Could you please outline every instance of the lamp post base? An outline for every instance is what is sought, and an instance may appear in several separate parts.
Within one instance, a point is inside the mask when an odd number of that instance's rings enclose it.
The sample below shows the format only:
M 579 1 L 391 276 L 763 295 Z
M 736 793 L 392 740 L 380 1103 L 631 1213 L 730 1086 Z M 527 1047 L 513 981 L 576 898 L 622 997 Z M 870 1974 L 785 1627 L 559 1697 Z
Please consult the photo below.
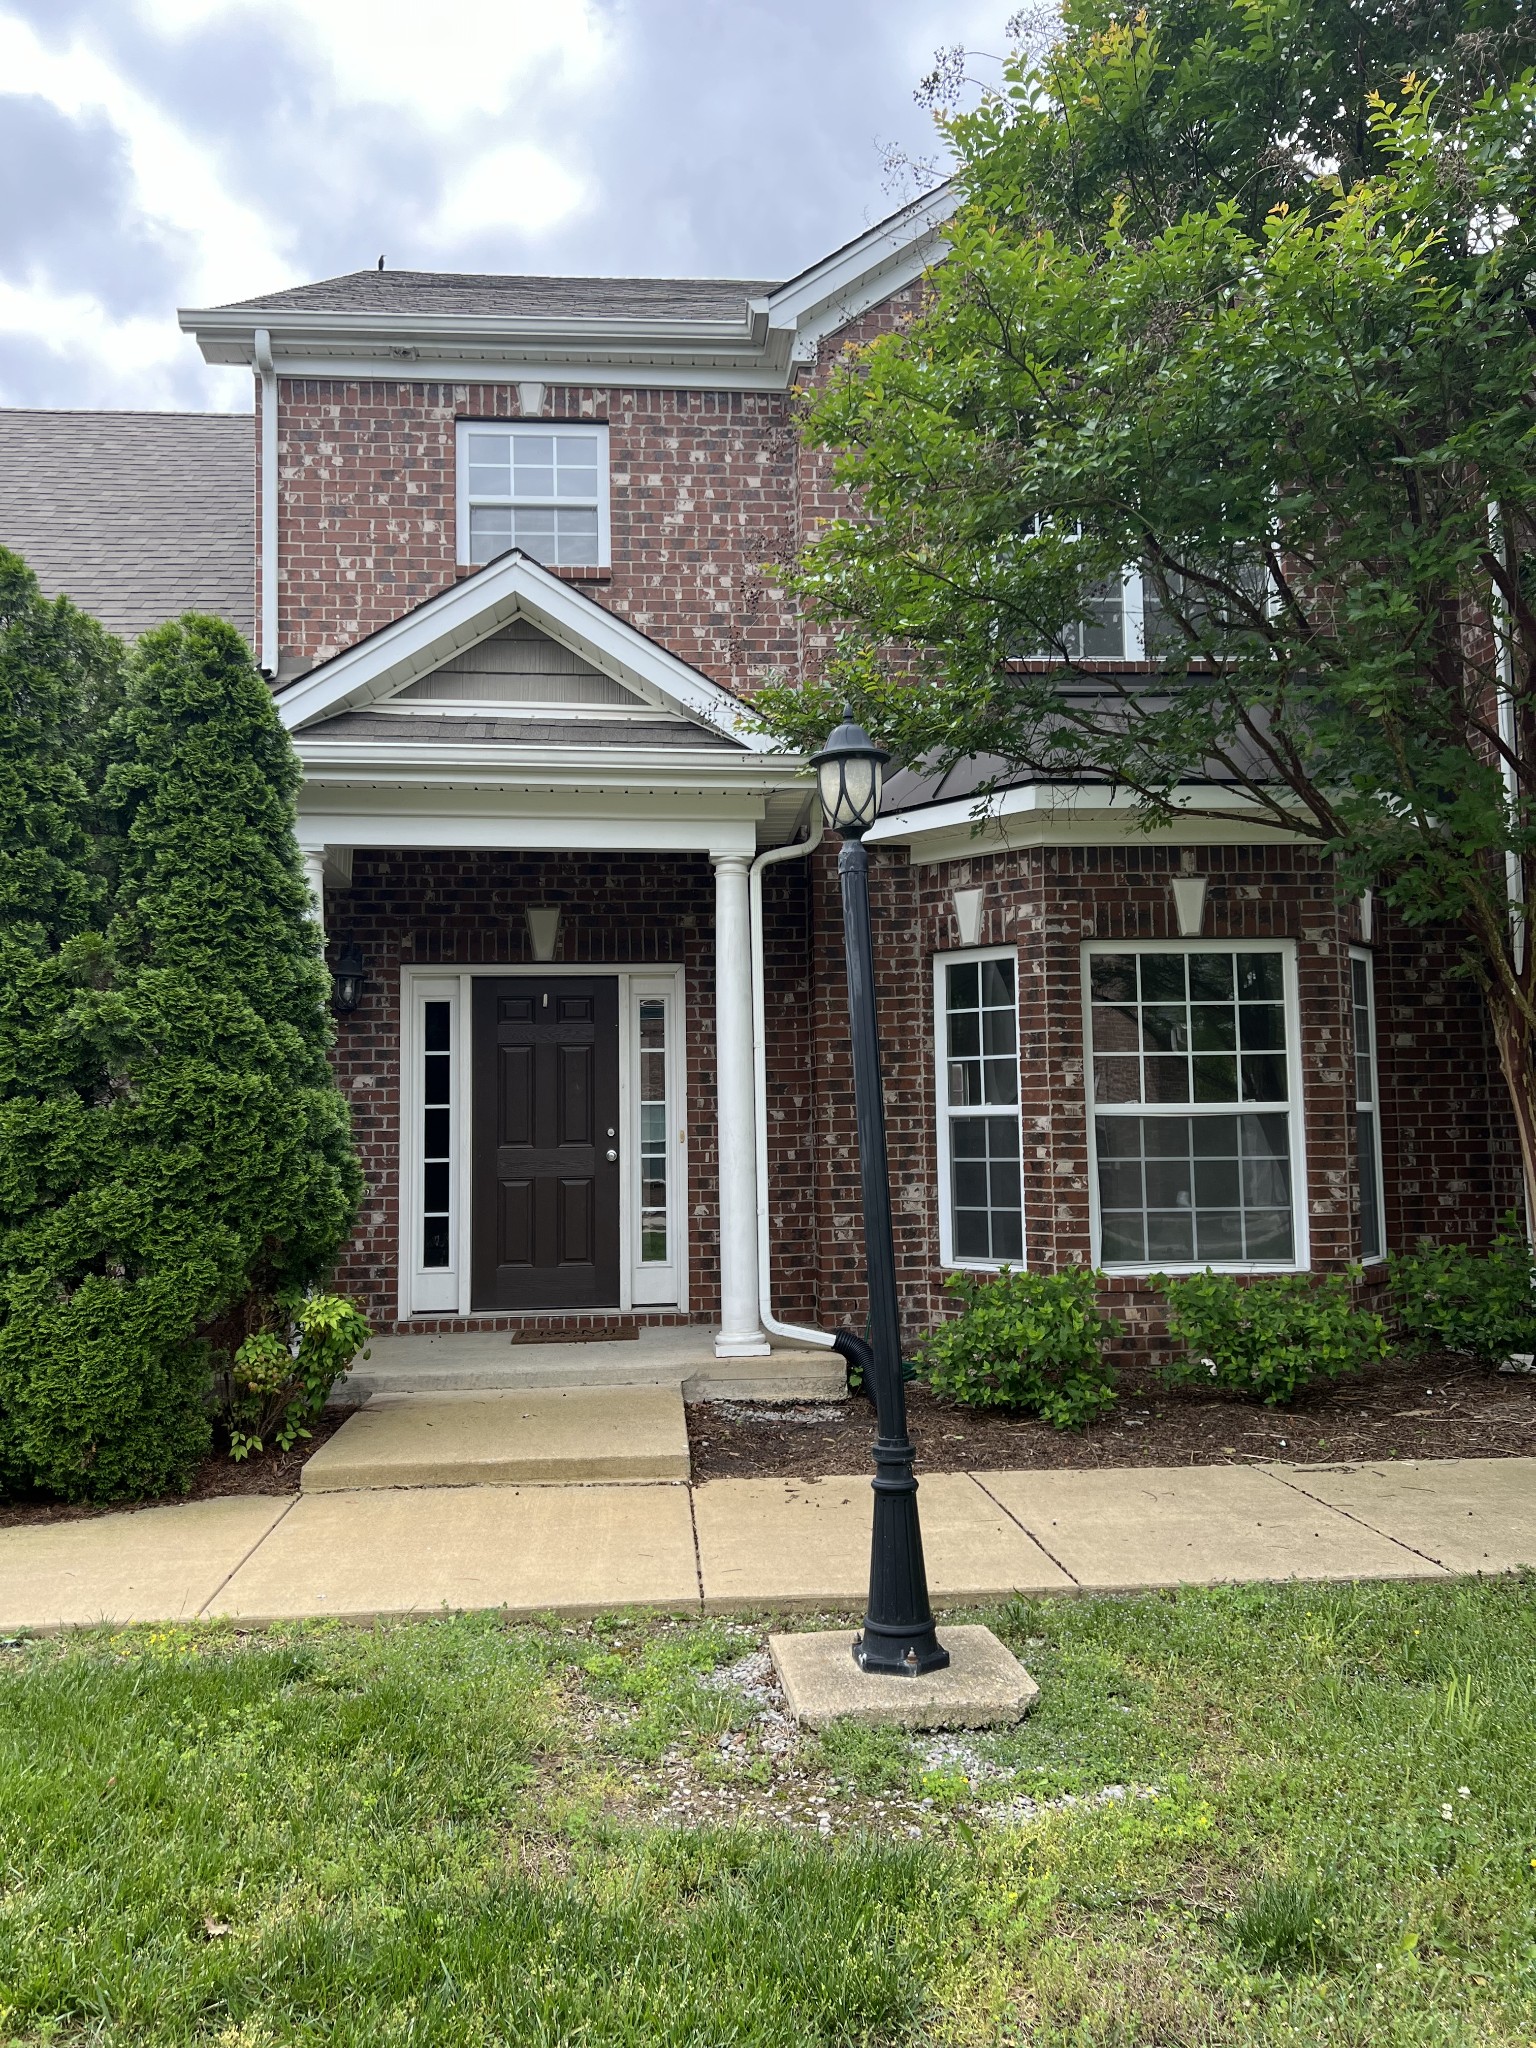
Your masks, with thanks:
M 949 1650 L 939 1643 L 933 1625 L 911 1631 L 873 1630 L 867 1622 L 862 1631 L 854 1637 L 851 1650 L 854 1663 L 865 1673 L 915 1678 L 949 1667 L 951 1659 Z

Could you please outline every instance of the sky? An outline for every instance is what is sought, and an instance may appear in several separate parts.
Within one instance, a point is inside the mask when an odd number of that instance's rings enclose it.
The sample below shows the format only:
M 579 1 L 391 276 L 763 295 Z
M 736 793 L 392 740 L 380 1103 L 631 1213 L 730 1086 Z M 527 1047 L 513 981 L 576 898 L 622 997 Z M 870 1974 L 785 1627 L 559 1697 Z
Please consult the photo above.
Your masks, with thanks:
M 249 410 L 249 373 L 206 366 L 174 314 L 385 262 L 397 268 L 579 274 L 787 277 L 891 211 L 916 189 L 888 172 L 889 153 L 934 160 L 933 122 L 913 94 L 940 49 L 966 48 L 975 78 L 996 77 L 1012 0 L 0 0 L 0 405 Z

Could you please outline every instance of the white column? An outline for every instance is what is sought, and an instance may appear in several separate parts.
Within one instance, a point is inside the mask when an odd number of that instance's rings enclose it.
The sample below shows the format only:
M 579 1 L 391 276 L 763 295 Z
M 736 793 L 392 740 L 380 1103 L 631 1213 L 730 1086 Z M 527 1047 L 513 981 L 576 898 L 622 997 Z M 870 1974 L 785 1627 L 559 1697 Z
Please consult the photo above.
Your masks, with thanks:
M 770 1350 L 759 1317 L 755 1119 L 753 1072 L 749 854 L 712 855 L 716 878 L 715 939 L 720 1245 L 721 1324 L 715 1342 L 716 1356 L 763 1356 Z
M 325 933 L 324 893 L 325 854 L 323 849 L 301 848 L 306 878 L 314 904 L 314 916 L 323 937 Z

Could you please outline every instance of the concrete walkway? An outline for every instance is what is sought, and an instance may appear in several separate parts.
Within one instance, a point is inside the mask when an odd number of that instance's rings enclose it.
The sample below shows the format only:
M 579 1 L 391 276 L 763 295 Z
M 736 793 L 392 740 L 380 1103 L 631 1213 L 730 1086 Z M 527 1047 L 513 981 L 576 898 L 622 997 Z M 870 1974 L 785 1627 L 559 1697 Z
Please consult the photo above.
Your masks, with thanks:
M 865 1592 L 870 1518 L 869 1482 L 864 1476 L 831 1479 L 520 1486 L 407 1487 L 232 1498 L 0 1530 L 0 1629 L 222 1618 L 244 1623 L 322 1615 L 354 1618 L 473 1608 L 579 1615 L 634 1604 L 691 1612 L 794 1606 L 857 1609 Z M 975 1604 L 1018 1592 L 1063 1593 L 1254 1581 L 1439 1578 L 1536 1566 L 1536 1458 L 1296 1467 L 1287 1466 L 937 1474 L 922 1479 L 921 1498 L 930 1584 L 937 1604 Z

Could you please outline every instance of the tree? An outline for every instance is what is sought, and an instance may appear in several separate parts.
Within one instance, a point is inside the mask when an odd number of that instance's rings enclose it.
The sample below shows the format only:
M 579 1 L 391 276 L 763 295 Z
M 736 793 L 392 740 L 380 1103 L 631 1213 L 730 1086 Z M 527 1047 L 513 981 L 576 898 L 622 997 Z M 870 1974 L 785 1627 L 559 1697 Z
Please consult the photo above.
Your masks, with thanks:
M 1050 778 L 1100 778 L 1134 793 L 1146 825 L 1180 815 L 1278 825 L 1325 850 L 1346 893 L 1372 887 L 1409 922 L 1452 921 L 1488 1007 L 1523 1146 L 1528 1194 L 1536 1194 L 1536 960 L 1524 916 L 1536 851 L 1536 578 L 1536 252 L 1532 245 L 1533 78 L 1493 61 L 1521 48 L 1514 31 L 1473 39 L 1480 75 L 1451 63 L 1465 43 L 1438 13 L 1442 75 L 1367 94 L 1358 131 L 1334 78 L 1306 104 L 1335 109 L 1331 126 L 1276 88 L 1276 49 L 1349 10 L 1250 5 L 1206 12 L 1207 38 L 1191 37 L 1192 4 L 1116 22 L 1091 0 L 1041 67 L 1013 63 L 1005 93 L 949 123 L 963 202 L 921 318 L 838 365 L 807 417 L 857 504 L 810 548 L 800 587 L 849 633 L 830 675 L 764 693 L 765 716 L 789 739 L 819 737 L 844 693 L 901 758 L 948 764 L 987 754 Z M 1075 656 L 1078 628 L 1128 564 L 1141 566 L 1154 624 L 1144 671 L 1108 676 Z M 1174 133 L 1183 172 L 1153 185 L 1139 173 L 1149 132 Z M 1354 132 L 1364 139 L 1342 175 L 1311 153 Z
M 96 1070 L 54 1137 L 48 1168 L 51 1196 L 0 1241 L 0 1395 L 10 1468 L 53 1492 L 106 1498 L 178 1485 L 206 1443 L 210 1340 L 232 1349 L 270 1294 L 321 1278 L 346 1238 L 361 1190 L 343 1103 L 326 1066 L 328 984 L 292 830 L 299 766 L 241 636 L 221 621 L 190 616 L 145 636 L 132 657 L 126 697 L 104 735 L 103 822 L 116 837 L 112 905 L 98 972 L 78 977 L 60 1034 L 75 1048 L 72 1071 Z

